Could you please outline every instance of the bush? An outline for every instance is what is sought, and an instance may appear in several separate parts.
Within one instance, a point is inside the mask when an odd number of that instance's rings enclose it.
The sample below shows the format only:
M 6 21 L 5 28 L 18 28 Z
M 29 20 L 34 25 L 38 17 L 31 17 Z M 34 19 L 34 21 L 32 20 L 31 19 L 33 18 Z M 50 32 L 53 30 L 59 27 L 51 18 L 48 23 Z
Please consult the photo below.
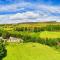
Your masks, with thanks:
M 2 40 L 0 40 L 0 60 L 3 60 L 1 59 L 7 55 L 7 50 L 5 49 L 5 45 L 4 45 Z
M 44 38 L 38 38 L 37 42 L 43 44 L 51 46 L 57 46 L 58 43 L 60 43 L 60 38 L 48 38 L 42 39 Z
M 23 36 L 22 38 L 24 41 L 25 42 L 31 42 L 31 37 L 26 35 L 27 36 Z
M 43 44 L 47 43 L 46 42 L 46 40 L 42 38 L 38 37 L 37 42 Z
M 8 39 L 10 36 L 9 32 L 5 31 L 2 33 L 2 37 L 5 39 Z
M 3 31 L 4 30 L 0 29 L 0 36 L 2 36 Z
M 50 39 L 46 38 L 46 45 L 52 46 L 56 46 L 58 41 L 56 37 L 56 39 L 53 38 L 53 39 L 48 38 Z

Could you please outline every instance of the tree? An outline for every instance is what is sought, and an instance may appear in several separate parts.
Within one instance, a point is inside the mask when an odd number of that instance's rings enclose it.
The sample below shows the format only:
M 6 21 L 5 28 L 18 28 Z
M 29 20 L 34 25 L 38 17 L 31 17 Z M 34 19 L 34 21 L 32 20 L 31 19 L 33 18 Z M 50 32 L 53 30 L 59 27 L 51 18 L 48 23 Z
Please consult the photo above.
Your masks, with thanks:
M 4 39 L 8 39 L 10 37 L 10 33 L 6 31 L 5 30 L 2 34 L 2 36 Z

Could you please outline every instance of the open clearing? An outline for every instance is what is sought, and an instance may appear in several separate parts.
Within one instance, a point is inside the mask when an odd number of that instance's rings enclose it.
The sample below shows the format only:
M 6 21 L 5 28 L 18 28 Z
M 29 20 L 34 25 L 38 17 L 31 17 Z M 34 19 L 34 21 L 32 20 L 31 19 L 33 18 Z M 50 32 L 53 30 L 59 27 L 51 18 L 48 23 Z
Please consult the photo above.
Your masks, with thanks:
M 44 45 L 37 43 L 24 43 L 22 44 L 11 44 L 7 45 L 7 56 L 2 60 L 60 60 L 60 53 L 52 48 L 45 45 Z

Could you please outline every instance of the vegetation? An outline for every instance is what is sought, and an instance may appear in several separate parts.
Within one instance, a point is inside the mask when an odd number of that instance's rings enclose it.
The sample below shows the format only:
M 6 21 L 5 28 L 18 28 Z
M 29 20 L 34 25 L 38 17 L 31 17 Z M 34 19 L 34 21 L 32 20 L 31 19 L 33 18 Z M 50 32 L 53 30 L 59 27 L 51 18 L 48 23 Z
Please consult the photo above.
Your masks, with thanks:
M 3 40 L 0 40 L 0 60 L 2 60 L 4 56 L 5 57 L 7 55 L 7 51 L 4 44 L 3 45 Z
M 9 32 L 5 31 L 2 33 L 2 37 L 5 39 L 8 39 L 10 36 Z
M 12 44 L 8 44 L 7 46 L 8 54 L 6 58 L 3 60 L 46 60 L 44 59 L 49 60 L 60 60 L 60 54 L 56 54 L 56 51 L 51 48 L 51 52 L 50 49 L 50 48 L 51 46 L 60 47 L 60 23 L 54 22 L 44 22 L 46 23 L 42 22 L 40 23 L 28 23 L 14 24 L 7 24 L 3 25 L 5 24 L 0 25 L 0 37 L 3 37 L 3 39 L 7 39 L 7 40 L 11 37 L 13 37 L 22 39 L 24 43 L 22 45 L 21 43 L 16 45 L 17 44 L 13 44 L 12 42 Z M 31 43 L 26 43 L 28 42 L 33 42 Z M 45 54 L 48 53 L 50 54 Z M 47 44 L 48 46 L 46 46 Z M 50 47 L 48 47 L 49 45 Z M 18 51 L 19 49 L 19 53 Z M 44 45 L 41 45 L 42 44 Z

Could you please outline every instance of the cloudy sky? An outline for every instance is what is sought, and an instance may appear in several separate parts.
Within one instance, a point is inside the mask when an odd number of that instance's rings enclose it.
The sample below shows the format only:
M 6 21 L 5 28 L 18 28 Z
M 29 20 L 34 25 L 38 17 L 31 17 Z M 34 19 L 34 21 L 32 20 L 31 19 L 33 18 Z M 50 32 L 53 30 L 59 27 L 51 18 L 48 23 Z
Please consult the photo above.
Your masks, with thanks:
M 18 23 L 21 22 L 19 23 L 24 22 L 34 22 L 47 21 L 56 21 L 60 22 L 60 0 L 0 0 L 0 24 L 5 23 L 3 24 L 8 23 Z

